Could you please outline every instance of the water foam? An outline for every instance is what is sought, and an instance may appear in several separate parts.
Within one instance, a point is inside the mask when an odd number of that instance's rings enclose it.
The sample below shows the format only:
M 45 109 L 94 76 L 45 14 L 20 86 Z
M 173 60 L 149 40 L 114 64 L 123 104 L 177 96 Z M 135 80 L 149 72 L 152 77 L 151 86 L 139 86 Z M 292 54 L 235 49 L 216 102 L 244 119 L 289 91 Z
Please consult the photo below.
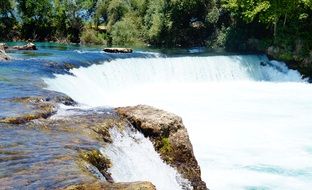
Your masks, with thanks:
M 112 174 L 113 179 L 117 182 L 136 181 L 150 181 L 155 185 L 157 189 L 164 190 L 175 190 L 182 189 L 182 187 L 189 187 L 185 189 L 192 189 L 188 184 L 190 183 L 181 177 L 174 169 L 163 162 L 160 157 L 155 151 L 153 146 L 150 140 L 146 139 L 143 135 L 135 130 L 127 127 L 124 131 L 119 131 L 116 129 L 111 129 L 110 132 L 112 136 L 113 142 L 107 147 L 101 149 L 101 152 L 111 158 L 112 163 L 113 167 L 109 170 Z

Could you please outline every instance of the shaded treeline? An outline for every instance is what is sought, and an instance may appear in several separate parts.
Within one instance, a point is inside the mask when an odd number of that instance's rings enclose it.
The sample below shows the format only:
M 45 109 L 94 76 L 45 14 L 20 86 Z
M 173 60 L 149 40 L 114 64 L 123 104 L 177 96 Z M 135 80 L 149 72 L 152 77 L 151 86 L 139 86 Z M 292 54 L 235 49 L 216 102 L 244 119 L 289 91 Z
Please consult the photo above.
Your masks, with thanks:
M 234 50 L 243 50 L 253 49 L 260 50 L 276 44 L 282 49 L 293 50 L 297 48 L 305 50 L 300 54 L 307 54 L 311 51 L 312 15 L 312 0 L 39 0 L 0 0 L 0 40 L 25 40 L 30 39 L 38 41 L 56 41 L 113 45 L 136 44 L 173 47 L 178 46 L 199 46 L 224 47 Z

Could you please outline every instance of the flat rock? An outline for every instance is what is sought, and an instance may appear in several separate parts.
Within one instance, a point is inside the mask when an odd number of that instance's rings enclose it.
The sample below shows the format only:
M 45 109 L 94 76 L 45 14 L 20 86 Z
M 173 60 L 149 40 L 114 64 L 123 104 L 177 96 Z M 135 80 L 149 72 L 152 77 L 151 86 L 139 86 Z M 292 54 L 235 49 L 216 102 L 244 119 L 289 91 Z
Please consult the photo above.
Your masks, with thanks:
M 125 118 L 136 128 L 152 141 L 156 151 L 159 153 L 164 161 L 173 167 L 186 179 L 188 179 L 195 190 L 202 190 L 207 189 L 205 182 L 201 178 L 201 173 L 200 168 L 194 155 L 192 145 L 189 139 L 187 131 L 180 117 L 172 113 L 167 112 L 150 106 L 142 105 L 130 107 L 124 107 L 116 108 L 115 111 L 121 116 Z
M 45 119 L 51 116 L 56 113 L 59 104 L 70 105 L 74 105 L 77 103 L 69 97 L 65 95 L 60 95 L 58 96 L 44 97 L 40 96 L 30 97 L 26 97 L 12 98 L 7 100 L 7 101 L 16 103 L 17 104 L 23 105 L 32 109 L 30 112 L 23 114 L 1 118 L 0 119 L 0 123 L 15 124 L 21 124 L 29 122 L 29 121 L 42 118 Z
M 131 53 L 134 51 L 130 48 L 104 48 L 103 51 L 109 53 Z
M 20 46 L 13 46 L 12 49 L 19 50 L 37 50 L 37 48 L 35 44 L 33 43 L 27 43 L 26 45 Z

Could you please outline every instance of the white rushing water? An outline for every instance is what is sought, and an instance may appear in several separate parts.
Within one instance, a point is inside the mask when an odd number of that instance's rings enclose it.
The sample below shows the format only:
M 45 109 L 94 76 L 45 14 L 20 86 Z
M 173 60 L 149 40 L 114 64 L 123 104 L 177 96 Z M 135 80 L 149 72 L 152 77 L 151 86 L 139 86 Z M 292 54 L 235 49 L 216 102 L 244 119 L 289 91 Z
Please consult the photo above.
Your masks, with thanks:
M 90 106 L 124 106 L 140 104 L 147 104 L 170 111 L 182 116 L 184 123 L 188 129 L 197 159 L 201 167 L 203 178 L 211 190 L 231 190 L 235 189 L 262 190 L 272 189 L 283 190 L 309 190 L 312 186 L 312 85 L 304 82 L 297 71 L 290 70 L 282 63 L 273 61 L 269 62 L 265 56 L 214 56 L 210 57 L 149 58 L 139 58 L 116 60 L 87 68 L 72 69 L 74 76 L 64 75 L 57 75 L 55 79 L 45 79 L 50 89 L 65 93 L 81 103 Z
M 112 163 L 113 167 L 109 170 L 112 174 L 113 179 L 117 182 L 138 181 L 151 181 L 155 185 L 157 189 L 164 190 L 169 190 L 180 189 L 183 187 L 189 187 L 189 182 L 181 177 L 173 168 L 164 163 L 160 157 L 155 151 L 152 143 L 140 133 L 135 130 L 130 130 L 130 128 L 127 128 L 123 131 L 119 131 L 115 129 L 110 130 L 113 140 L 113 143 L 106 147 L 101 149 L 101 152 L 111 158 Z

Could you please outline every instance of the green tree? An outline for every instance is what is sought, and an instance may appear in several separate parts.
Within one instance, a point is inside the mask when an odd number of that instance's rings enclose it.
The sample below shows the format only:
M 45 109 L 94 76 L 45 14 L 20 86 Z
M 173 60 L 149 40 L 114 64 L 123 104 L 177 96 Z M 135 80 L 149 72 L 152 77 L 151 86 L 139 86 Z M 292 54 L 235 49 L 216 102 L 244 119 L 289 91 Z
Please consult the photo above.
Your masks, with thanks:
M 269 26 L 273 26 L 273 34 L 276 38 L 278 31 L 278 27 L 280 23 L 285 27 L 287 20 L 298 20 L 302 10 L 302 4 L 310 5 L 311 0 L 223 0 L 222 2 L 224 8 L 230 10 L 233 16 L 244 19 L 248 23 L 256 21 L 263 23 Z
M 15 2 L 11 0 L 1 0 L 0 5 L 0 39 L 6 40 L 13 37 L 12 35 L 16 33 L 13 30 L 15 25 L 17 24 L 15 16 L 13 12 L 15 6 Z
M 17 0 L 18 4 L 17 5 L 22 21 L 22 33 L 23 37 L 28 39 L 29 38 L 34 39 L 43 40 L 50 37 L 50 31 L 52 31 L 52 4 L 50 0 L 40 0 L 42 1 L 34 0 Z

